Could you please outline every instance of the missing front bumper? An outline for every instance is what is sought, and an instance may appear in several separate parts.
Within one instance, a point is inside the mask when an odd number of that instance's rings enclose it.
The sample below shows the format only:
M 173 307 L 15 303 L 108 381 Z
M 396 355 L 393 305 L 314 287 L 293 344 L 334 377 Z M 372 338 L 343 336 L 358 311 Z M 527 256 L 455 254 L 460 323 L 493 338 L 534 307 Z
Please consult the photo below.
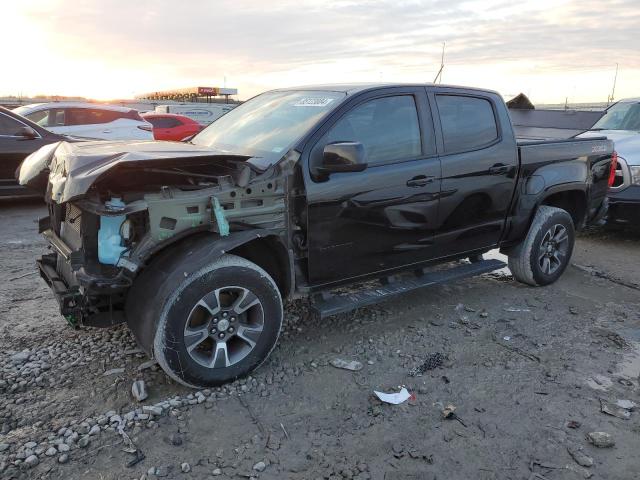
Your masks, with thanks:
M 56 270 L 56 254 L 48 254 L 42 256 L 37 262 L 40 275 L 51 289 L 59 305 L 61 313 L 66 318 L 70 316 L 76 317 L 80 314 L 82 297 L 79 287 L 69 287 L 63 278 L 59 276 Z

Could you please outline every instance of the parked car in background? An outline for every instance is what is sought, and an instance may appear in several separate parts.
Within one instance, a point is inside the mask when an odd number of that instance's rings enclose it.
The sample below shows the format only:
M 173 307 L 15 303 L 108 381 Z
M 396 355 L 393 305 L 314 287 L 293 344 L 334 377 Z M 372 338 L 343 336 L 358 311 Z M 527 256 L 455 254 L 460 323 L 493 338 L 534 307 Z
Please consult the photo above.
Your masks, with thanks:
M 194 120 L 200 124 L 206 126 L 208 125 L 237 106 L 238 104 L 211 103 L 211 104 L 201 103 L 203 104 L 180 104 L 160 105 L 155 107 L 155 112 L 165 114 L 171 113 L 186 116 Z
M 55 134 L 43 128 L 5 108 L 0 107 L 0 197 L 33 195 L 33 191 L 19 185 L 16 179 L 16 171 L 25 157 L 39 149 L 45 145 L 69 139 L 61 135 Z
M 153 140 L 152 126 L 141 117 L 137 110 L 131 108 L 90 103 L 72 102 L 53 102 L 51 103 L 32 104 L 15 108 L 14 112 L 23 116 L 54 133 L 72 135 L 107 140 Z
M 172 114 L 145 113 L 141 117 L 153 125 L 153 135 L 156 140 L 181 141 L 194 135 L 202 130 L 205 127 L 188 117 L 182 115 Z
M 609 209 L 608 222 L 613 223 L 640 226 L 640 98 L 622 100 L 609 107 L 603 117 L 587 132 L 580 137 L 605 136 L 614 141 L 616 150 L 618 154 L 618 162 L 614 182 L 609 195 Z

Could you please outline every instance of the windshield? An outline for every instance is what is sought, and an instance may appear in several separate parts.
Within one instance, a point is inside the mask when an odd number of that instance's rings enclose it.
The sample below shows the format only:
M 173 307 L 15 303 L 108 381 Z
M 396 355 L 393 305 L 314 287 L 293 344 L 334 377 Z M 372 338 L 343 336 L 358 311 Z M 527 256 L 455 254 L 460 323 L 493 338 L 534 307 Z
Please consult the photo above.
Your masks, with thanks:
M 24 116 L 26 114 L 23 112 L 30 112 L 31 110 L 32 109 L 26 106 L 22 106 L 20 107 L 15 108 L 11 111 L 20 115 Z
M 640 131 L 640 103 L 636 102 L 619 102 L 608 109 L 603 117 L 593 126 L 592 130 L 623 130 Z
M 261 168 L 266 168 L 280 159 L 306 131 L 328 112 L 335 108 L 341 99 L 345 97 L 344 93 L 328 91 L 275 91 L 262 94 L 238 106 L 221 117 L 193 138 L 192 143 L 235 153 L 244 153 L 254 156 L 252 163 Z

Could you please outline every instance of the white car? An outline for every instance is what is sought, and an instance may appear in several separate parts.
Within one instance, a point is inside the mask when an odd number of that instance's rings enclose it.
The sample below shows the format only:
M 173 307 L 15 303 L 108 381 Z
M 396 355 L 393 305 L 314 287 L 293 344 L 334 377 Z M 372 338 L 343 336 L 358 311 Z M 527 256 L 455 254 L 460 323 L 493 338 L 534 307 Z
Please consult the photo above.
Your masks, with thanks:
M 130 108 L 90 103 L 70 102 L 54 102 L 50 103 L 31 104 L 19 107 L 13 110 L 17 114 L 21 115 L 54 133 L 97 139 L 112 140 L 153 140 L 153 127 L 141 117 L 138 111 Z
M 199 123 L 200 125 L 207 126 L 237 106 L 239 103 L 229 104 L 212 103 L 210 104 L 201 103 L 199 104 L 180 104 L 160 105 L 155 107 L 155 113 L 166 114 L 176 114 L 185 116 Z

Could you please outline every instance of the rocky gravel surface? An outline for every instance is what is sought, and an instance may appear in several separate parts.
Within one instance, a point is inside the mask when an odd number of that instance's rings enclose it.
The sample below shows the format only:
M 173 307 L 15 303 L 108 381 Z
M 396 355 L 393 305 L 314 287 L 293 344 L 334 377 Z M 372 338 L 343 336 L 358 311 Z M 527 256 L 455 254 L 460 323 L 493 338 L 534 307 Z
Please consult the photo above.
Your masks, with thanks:
M 506 271 L 414 293 L 375 306 L 320 321 L 312 316 L 305 300 L 288 303 L 282 336 L 271 358 L 253 375 L 219 388 L 191 390 L 176 384 L 139 350 L 127 328 L 72 330 L 59 315 L 56 304 L 44 283 L 33 272 L 33 259 L 45 249 L 32 220 L 45 212 L 40 203 L 0 203 L 3 287 L 0 291 L 0 478 L 95 479 L 215 478 L 298 479 L 629 479 L 640 478 L 640 411 L 640 272 L 628 265 L 640 266 L 640 233 L 591 231 L 579 238 L 572 266 L 556 285 L 535 289 L 515 283 Z M 372 391 L 397 392 L 404 386 L 412 396 L 398 406 L 381 402 Z

